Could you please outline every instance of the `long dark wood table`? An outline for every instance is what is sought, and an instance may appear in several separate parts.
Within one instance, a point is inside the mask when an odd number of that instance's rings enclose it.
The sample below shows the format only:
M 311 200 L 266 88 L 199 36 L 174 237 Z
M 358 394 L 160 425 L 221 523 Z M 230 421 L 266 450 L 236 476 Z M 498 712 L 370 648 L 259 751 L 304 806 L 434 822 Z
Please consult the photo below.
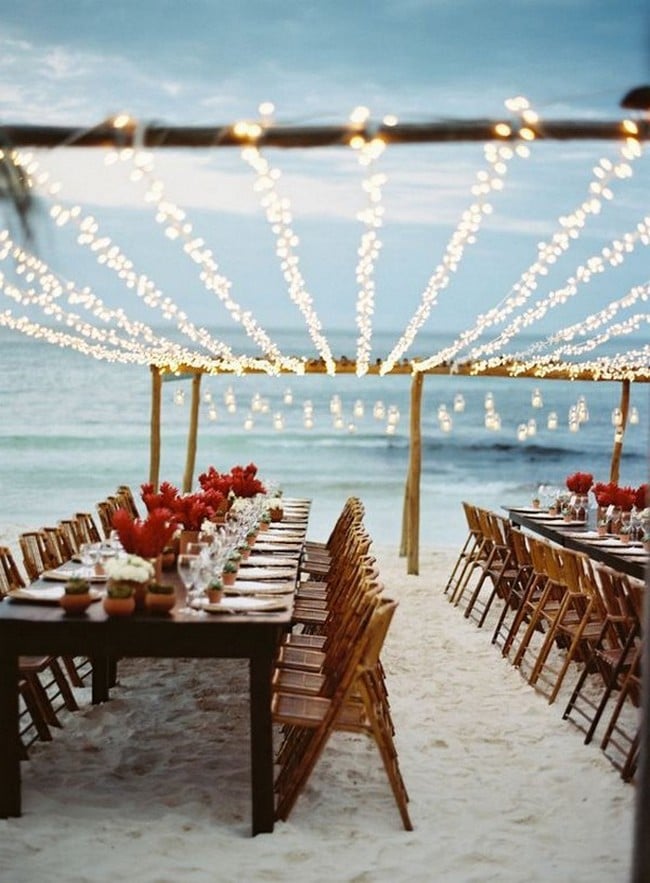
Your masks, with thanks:
M 644 580 L 649 558 L 648 554 L 630 553 L 630 547 L 623 543 L 602 543 L 603 538 L 594 538 L 586 525 L 573 522 L 566 523 L 561 519 L 550 519 L 545 512 L 525 508 L 505 507 L 511 522 L 525 529 L 544 537 L 561 546 L 585 553 L 594 560 L 633 577 Z
M 84 616 L 67 616 L 58 605 L 18 603 L 7 600 L 0 603 L 0 818 L 21 815 L 21 783 L 19 746 L 18 657 L 22 655 L 89 656 L 92 661 L 92 703 L 101 703 L 110 698 L 114 660 L 123 657 L 199 658 L 233 658 L 249 660 L 252 818 L 252 834 L 271 832 L 274 826 L 274 764 L 271 704 L 271 681 L 277 645 L 290 625 L 292 609 L 269 613 L 208 615 L 201 617 L 179 612 L 185 600 L 178 592 L 178 601 L 170 616 L 155 616 L 145 612 L 122 618 L 107 617 L 100 602 L 93 603 Z

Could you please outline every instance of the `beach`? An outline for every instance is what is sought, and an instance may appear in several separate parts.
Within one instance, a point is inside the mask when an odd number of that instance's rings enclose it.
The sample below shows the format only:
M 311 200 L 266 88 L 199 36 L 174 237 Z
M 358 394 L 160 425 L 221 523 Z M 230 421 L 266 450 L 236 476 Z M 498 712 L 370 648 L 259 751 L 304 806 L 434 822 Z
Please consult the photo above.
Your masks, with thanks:
M 585 746 L 580 732 L 560 717 L 575 678 L 568 677 L 558 700 L 551 707 L 491 645 L 489 623 L 479 631 L 442 593 L 458 549 L 429 548 L 422 552 L 420 576 L 406 576 L 405 563 L 389 545 L 374 548 L 386 593 L 400 602 L 383 653 L 400 764 L 409 794 L 414 831 L 404 832 L 375 745 L 361 736 L 335 733 L 287 822 L 277 823 L 273 833 L 250 838 L 247 672 L 236 660 L 123 660 L 110 703 L 92 707 L 88 689 L 77 690 L 81 711 L 68 715 L 51 743 L 35 743 L 23 768 L 23 817 L 0 821 L 0 877 L 10 883 L 53 881 L 100 883 L 122 877 L 146 883 L 185 881 L 343 881 L 431 881 L 515 883 L 556 879 L 595 883 L 626 879 L 630 869 L 635 787 L 625 783 L 595 744 Z

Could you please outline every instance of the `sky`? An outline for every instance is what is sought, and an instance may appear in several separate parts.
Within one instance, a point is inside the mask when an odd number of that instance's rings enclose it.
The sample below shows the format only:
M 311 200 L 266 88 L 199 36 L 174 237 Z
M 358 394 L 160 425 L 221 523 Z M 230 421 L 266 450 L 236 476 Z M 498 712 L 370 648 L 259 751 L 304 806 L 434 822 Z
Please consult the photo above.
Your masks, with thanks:
M 630 88 L 650 82 L 649 20 L 645 0 L 364 0 L 224 2 L 217 0 L 95 2 L 91 0 L 0 0 L 0 116 L 4 122 L 52 123 L 88 128 L 119 112 L 127 112 L 143 126 L 152 121 L 174 125 L 217 125 L 258 118 L 260 101 L 273 101 L 276 124 L 343 123 L 355 106 L 366 106 L 375 122 L 392 113 L 401 121 L 513 117 L 503 102 L 523 94 L 543 119 L 624 119 L 619 101 Z M 564 218 L 588 196 L 594 168 L 602 159 L 618 162 L 620 145 L 603 142 L 537 142 L 528 158 L 513 158 L 501 189 L 490 197 L 492 209 L 422 325 L 422 333 L 472 328 L 477 317 L 504 300 Z M 400 335 L 415 313 L 463 213 L 474 200 L 471 189 L 486 164 L 481 144 L 389 146 L 370 171 L 387 175 L 381 194 L 383 221 L 378 233 L 382 246 L 373 266 L 375 328 Z M 212 252 L 236 302 L 268 328 L 306 328 L 303 316 L 288 294 L 251 170 L 235 147 L 205 151 L 156 151 L 154 173 Z M 365 229 L 357 216 L 368 202 L 357 153 L 345 148 L 265 152 L 264 156 L 280 173 L 277 192 L 290 201 L 304 287 L 324 329 L 354 327 L 357 296 L 356 268 Z M 58 199 L 67 206 L 79 204 L 122 251 L 197 323 L 232 326 L 229 312 L 202 284 L 195 266 L 156 222 L 141 182 L 131 182 L 129 162 L 106 166 L 101 151 L 65 148 L 37 153 L 38 167 L 63 185 Z M 649 161 L 644 155 L 633 163 L 633 176 L 613 183 L 614 196 L 540 282 L 535 298 L 563 287 L 580 266 L 631 230 L 648 214 Z M 153 324 L 162 320 L 76 243 L 77 231 L 71 223 L 58 228 L 50 218 L 51 199 L 42 198 L 37 211 L 35 248 L 56 272 Z M 647 246 L 639 245 L 621 265 L 598 275 L 564 306 L 549 312 L 536 327 L 543 334 L 580 320 L 648 280 Z

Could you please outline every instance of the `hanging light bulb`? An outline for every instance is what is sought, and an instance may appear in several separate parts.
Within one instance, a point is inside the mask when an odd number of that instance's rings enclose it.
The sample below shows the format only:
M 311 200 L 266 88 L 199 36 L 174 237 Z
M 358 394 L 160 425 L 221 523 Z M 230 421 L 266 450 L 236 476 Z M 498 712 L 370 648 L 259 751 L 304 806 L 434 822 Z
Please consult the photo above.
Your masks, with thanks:
M 577 417 L 580 423 L 585 423 L 589 421 L 589 413 L 585 397 L 583 396 L 579 396 L 577 402 Z
M 384 403 L 381 401 L 376 401 L 373 410 L 373 417 L 378 420 L 384 420 L 386 415 L 386 411 Z
M 270 410 L 270 404 L 268 398 L 263 398 L 261 401 L 260 408 L 260 412 L 264 414 L 268 414 Z
M 615 430 L 614 439 L 615 443 L 620 444 L 623 440 L 624 434 L 623 430 L 621 426 L 617 426 Z
M 212 401 L 212 395 L 210 391 L 205 391 L 203 395 L 203 402 L 209 405 Z
M 216 407 L 213 404 L 209 407 L 208 412 L 208 416 L 211 421 L 216 421 L 218 417 L 218 412 Z
M 638 409 L 636 406 L 632 406 L 629 413 L 629 424 L 634 425 L 639 424 L 640 420 L 640 417 Z
M 342 410 L 342 405 L 340 397 L 338 394 L 332 396 L 330 403 L 330 412 L 334 415 L 339 415 Z
M 228 413 L 233 414 L 235 413 L 237 409 L 235 401 L 233 400 L 234 401 L 230 401 L 227 405 L 227 409 Z
M 173 401 L 175 405 L 182 406 L 184 403 L 185 395 L 184 390 L 180 389 L 176 389 L 173 396 Z
M 389 425 L 397 426 L 399 422 L 400 418 L 400 414 L 398 409 L 396 405 L 391 405 L 388 409 L 387 416 L 387 420 Z
M 337 415 L 334 420 L 334 428 L 338 430 L 340 430 L 344 428 L 344 422 L 343 418 L 339 415 Z
M 244 422 L 244 429 L 247 431 L 251 431 L 253 428 L 254 424 L 254 420 L 252 414 L 248 414 Z
M 251 400 L 251 410 L 254 412 L 260 412 L 262 408 L 262 399 L 260 394 L 257 391 L 253 396 Z
M 388 423 L 386 427 L 386 434 L 389 435 L 394 435 L 396 431 L 396 428 L 395 424 L 389 423 Z
M 358 399 L 354 404 L 353 413 L 354 417 L 358 419 L 363 418 L 364 414 L 364 405 L 362 400 Z
M 547 428 L 553 431 L 558 428 L 558 416 L 555 411 L 551 411 L 548 415 L 547 420 Z
M 305 415 L 303 422 L 305 429 L 309 430 L 313 429 L 314 425 L 314 423 L 313 419 L 309 416 Z
M 534 418 L 530 418 L 527 422 L 527 433 L 529 437 L 535 436 L 537 432 L 537 426 L 536 422 Z
M 620 408 L 614 408 L 612 412 L 611 418 L 612 424 L 616 427 L 622 426 L 622 413 Z
M 484 405 L 486 411 L 493 411 L 495 407 L 494 397 L 492 393 L 488 392 L 485 396 Z
M 443 433 L 447 433 L 451 432 L 453 425 L 451 417 L 447 411 L 445 415 L 440 422 L 440 428 Z
M 532 407 L 537 408 L 543 408 L 543 398 L 539 389 L 535 388 L 532 394 L 531 399 L 531 403 Z
M 459 393 L 454 396 L 453 408 L 456 413 L 464 412 L 466 403 L 463 395 Z
M 357 429 L 357 428 L 354 422 L 349 422 L 347 428 L 349 433 L 352 434 L 356 433 Z
M 518 425 L 517 432 L 517 440 L 521 442 L 525 441 L 528 436 L 528 429 L 526 424 L 524 423 Z
M 282 431 L 284 428 L 284 419 L 282 413 L 276 412 L 273 418 L 273 426 L 276 431 Z
M 314 407 L 313 409 L 313 404 L 311 400 L 305 400 L 303 407 L 303 411 L 305 416 L 309 416 L 313 415 Z
M 286 389 L 283 396 L 283 401 L 285 405 L 291 405 L 293 402 L 293 395 L 291 389 Z

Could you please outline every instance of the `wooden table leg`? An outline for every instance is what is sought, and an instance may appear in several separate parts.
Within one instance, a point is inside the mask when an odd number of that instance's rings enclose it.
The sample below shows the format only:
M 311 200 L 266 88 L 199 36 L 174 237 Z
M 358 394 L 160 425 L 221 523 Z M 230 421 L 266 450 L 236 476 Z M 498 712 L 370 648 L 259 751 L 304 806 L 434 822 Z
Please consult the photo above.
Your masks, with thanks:
M 272 832 L 274 825 L 274 810 L 273 739 L 271 705 L 271 683 L 273 659 L 271 654 L 266 655 L 261 654 L 250 659 L 250 713 L 252 812 L 252 834 Z
M 111 657 L 97 656 L 92 658 L 92 681 L 91 698 L 92 704 L 99 704 L 109 700 L 109 693 L 111 673 Z
M 0 818 L 21 815 L 20 745 L 19 728 L 18 659 L 15 655 L 0 659 Z

